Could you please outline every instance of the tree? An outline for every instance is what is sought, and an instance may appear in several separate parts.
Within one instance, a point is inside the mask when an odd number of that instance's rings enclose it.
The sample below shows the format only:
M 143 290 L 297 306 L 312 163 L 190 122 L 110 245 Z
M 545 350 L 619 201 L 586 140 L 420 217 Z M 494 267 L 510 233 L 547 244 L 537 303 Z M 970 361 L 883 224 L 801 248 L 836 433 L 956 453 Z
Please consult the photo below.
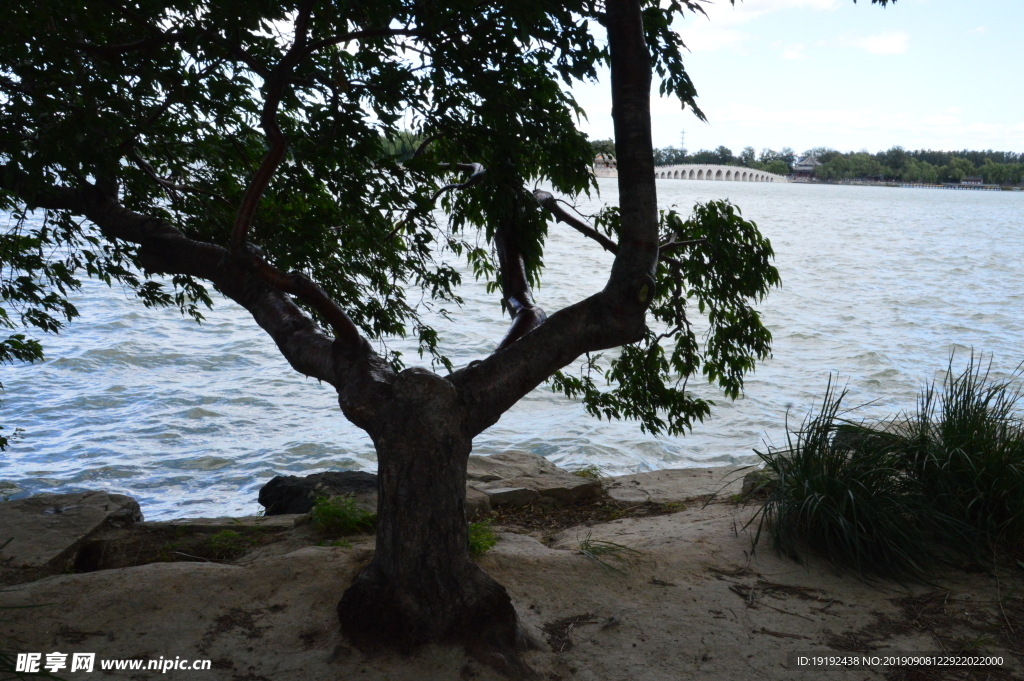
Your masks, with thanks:
M 779 281 L 769 242 L 728 202 L 698 204 L 689 220 L 657 207 L 649 113 L 651 73 L 659 73 L 662 93 L 676 96 L 701 117 L 671 24 L 677 14 L 700 6 L 686 0 L 663 7 L 645 0 L 555 3 L 389 0 L 385 2 L 138 0 L 131 6 L 97 0 L 69 0 L 55 13 L 46 3 L 9 2 L 0 60 L 0 207 L 15 217 L 2 235 L 4 316 L 6 325 L 55 332 L 78 313 L 67 297 L 83 275 L 128 286 L 147 306 L 172 305 L 199 320 L 212 302 L 208 285 L 247 309 L 297 371 L 335 386 L 343 415 L 370 434 L 379 457 L 379 501 L 375 557 L 343 595 L 338 607 L 342 629 L 356 645 L 407 648 L 429 642 L 457 642 L 510 654 L 519 640 L 516 614 L 506 591 L 469 559 L 464 503 L 466 465 L 473 438 L 546 379 L 600 416 L 637 419 L 648 432 L 679 433 L 709 413 L 710 403 L 688 394 L 685 380 L 700 371 L 733 398 L 741 392 L 743 374 L 769 353 L 770 336 L 752 305 Z M 437 337 L 410 299 L 458 302 L 459 272 L 434 257 L 440 249 L 453 250 L 498 288 L 513 323 L 492 354 L 457 370 L 438 350 Z M 598 63 L 610 64 L 621 203 L 588 225 L 564 210 L 550 192 L 526 188 L 538 178 L 569 197 L 593 188 L 591 144 L 574 126 L 580 108 L 561 86 L 594 76 Z M 616 255 L 606 288 L 548 317 L 533 299 L 549 217 L 565 222 Z M 410 334 L 442 374 L 404 364 L 395 353 L 375 351 L 369 340 Z M 38 342 L 16 333 L 3 343 L 0 361 L 30 361 L 42 355 Z M 709 319 L 705 342 L 699 343 L 687 317 L 690 299 Z M 589 357 L 579 377 L 560 371 L 584 354 Z M 449 222 L 442 229 L 432 217 L 439 198 Z M 603 369 L 612 388 L 599 389 L 592 374 Z M 591 33 L 596 25 L 608 31 L 606 48 Z M 592 353 L 621 347 L 608 361 Z
M 741 152 L 739 159 L 741 164 L 748 167 L 752 167 L 752 164 L 756 162 L 756 152 L 754 148 L 750 146 L 746 146 Z
M 689 160 L 687 156 L 687 150 L 684 148 L 677 148 L 671 146 L 663 148 L 654 149 L 654 161 L 656 166 L 673 165 L 685 163 Z
M 713 150 L 716 158 L 714 162 L 719 164 L 726 165 L 733 164 L 738 162 L 731 149 L 722 145 Z
M 875 156 L 879 163 L 887 167 L 891 172 L 887 174 L 893 176 L 899 176 L 901 172 L 910 159 L 909 154 L 900 146 L 894 146 L 885 152 L 881 152 Z
M 900 174 L 901 179 L 912 182 L 930 183 L 934 183 L 938 181 L 938 172 L 936 168 L 926 161 L 919 161 L 910 157 Z
M 974 174 L 977 170 L 971 161 L 962 157 L 955 156 L 950 159 L 949 163 L 940 170 L 940 178 L 946 181 L 958 182 L 962 181 L 964 177 Z

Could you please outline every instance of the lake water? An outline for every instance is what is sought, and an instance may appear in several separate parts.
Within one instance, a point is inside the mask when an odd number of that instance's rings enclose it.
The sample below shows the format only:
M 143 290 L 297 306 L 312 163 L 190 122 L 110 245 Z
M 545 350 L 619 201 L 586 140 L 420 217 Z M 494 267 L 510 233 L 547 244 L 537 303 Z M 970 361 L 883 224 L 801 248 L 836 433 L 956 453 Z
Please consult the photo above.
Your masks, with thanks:
M 729 197 L 772 240 L 783 282 L 760 307 L 774 336 L 773 357 L 747 379 L 745 396 L 733 403 L 721 397 L 711 417 L 686 437 L 656 438 L 642 434 L 635 423 L 599 421 L 585 414 L 581 407 L 541 386 L 474 441 L 475 454 L 489 454 L 513 448 L 534 451 L 567 468 L 595 463 L 614 475 L 650 469 L 750 462 L 764 441 L 782 442 L 787 409 L 797 422 L 823 391 L 831 372 L 850 388 L 850 404 L 873 401 L 862 413 L 875 417 L 911 407 L 923 382 L 941 376 L 952 350 L 962 359 L 972 349 L 994 354 L 996 373 L 1009 374 L 1024 357 L 1024 193 L 659 180 L 660 203 L 687 212 L 694 201 Z M 201 327 L 170 310 L 148 310 L 122 291 L 88 281 L 75 301 L 83 315 L 58 336 L 44 338 L 48 360 L 41 364 L 0 368 L 5 389 L 0 424 L 25 428 L 25 437 L 0 458 L 0 481 L 16 484 L 20 493 L 104 489 L 136 496 L 148 519 L 256 513 L 258 488 L 274 475 L 350 469 L 375 471 L 375 456 L 368 437 L 343 419 L 332 389 L 295 373 L 243 310 L 220 298 Z M 549 313 L 601 288 L 607 276 L 610 256 L 565 225 L 551 226 L 543 286 L 535 294 Z M 453 325 L 438 325 L 446 347 L 458 367 L 489 353 L 508 328 L 497 299 L 467 275 L 466 306 Z M 616 198 L 615 180 L 601 179 L 601 197 L 579 203 L 585 214 Z M 701 395 L 716 397 L 710 387 L 691 381 Z

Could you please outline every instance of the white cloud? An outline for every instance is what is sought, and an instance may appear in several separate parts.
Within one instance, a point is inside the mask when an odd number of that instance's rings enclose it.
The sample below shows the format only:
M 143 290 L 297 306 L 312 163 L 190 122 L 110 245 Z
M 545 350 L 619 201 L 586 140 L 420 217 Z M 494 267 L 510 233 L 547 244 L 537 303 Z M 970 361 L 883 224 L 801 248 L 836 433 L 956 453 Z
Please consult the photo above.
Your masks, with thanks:
M 702 5 L 713 24 L 736 24 L 748 22 L 762 15 L 780 10 L 793 9 L 832 10 L 840 6 L 840 0 L 744 0 L 736 2 L 735 7 L 726 0 L 720 0 Z
M 979 26 L 975 28 L 972 32 L 978 34 L 983 34 L 987 31 L 986 27 L 983 26 Z
M 706 52 L 729 47 L 740 50 L 751 38 L 751 34 L 732 28 L 751 21 L 761 16 L 775 11 L 791 9 L 812 10 L 832 10 L 842 5 L 841 0 L 738 0 L 734 6 L 726 0 L 719 0 L 702 4 L 706 17 L 696 13 L 682 23 L 680 33 L 685 44 L 692 52 Z
M 906 53 L 909 47 L 909 34 L 904 31 L 891 31 L 872 36 L 859 36 L 845 35 L 840 37 L 840 43 L 846 46 L 861 49 L 871 54 L 878 55 L 892 55 Z
M 951 115 L 932 115 L 923 119 L 922 123 L 927 126 L 936 127 L 951 126 L 957 126 L 961 123 L 958 117 Z
M 751 37 L 747 33 L 730 29 L 720 29 L 705 25 L 691 27 L 691 31 L 684 29 L 681 33 L 682 41 L 691 52 L 707 52 L 717 50 L 728 46 L 739 47 Z
M 806 54 L 804 52 L 804 48 L 803 44 L 796 44 L 787 47 L 782 54 L 782 58 L 786 60 L 794 60 L 806 58 Z

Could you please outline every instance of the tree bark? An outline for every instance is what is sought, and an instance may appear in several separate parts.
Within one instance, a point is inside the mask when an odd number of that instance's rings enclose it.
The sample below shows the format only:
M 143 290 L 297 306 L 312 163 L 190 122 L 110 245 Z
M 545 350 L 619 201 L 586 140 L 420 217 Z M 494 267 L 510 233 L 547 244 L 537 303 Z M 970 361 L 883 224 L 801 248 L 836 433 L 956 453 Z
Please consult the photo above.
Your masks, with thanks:
M 465 427 L 465 411 L 458 389 L 445 379 L 423 369 L 408 369 L 399 374 L 393 385 L 393 393 L 371 432 L 378 456 L 378 509 L 376 550 L 372 561 L 358 576 L 337 606 L 343 632 L 361 649 L 385 645 L 407 650 L 426 643 L 462 643 L 472 650 L 505 651 L 511 660 L 520 637 L 516 614 L 506 590 L 469 560 L 465 507 L 466 470 L 472 439 Z

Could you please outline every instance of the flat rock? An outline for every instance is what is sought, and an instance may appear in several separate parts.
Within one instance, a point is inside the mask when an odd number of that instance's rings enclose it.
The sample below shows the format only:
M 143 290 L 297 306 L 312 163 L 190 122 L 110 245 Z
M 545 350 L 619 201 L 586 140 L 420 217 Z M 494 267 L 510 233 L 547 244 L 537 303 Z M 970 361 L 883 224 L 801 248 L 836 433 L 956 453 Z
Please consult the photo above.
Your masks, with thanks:
M 316 473 L 305 477 L 291 476 L 276 476 L 260 489 L 258 502 L 266 508 L 266 516 L 308 513 L 313 507 L 317 498 L 350 495 L 354 496 L 356 506 L 375 513 L 377 509 L 377 478 L 375 474 L 357 471 L 332 472 Z
M 528 504 L 538 499 L 540 495 L 535 489 L 524 487 L 512 487 L 504 485 L 500 483 L 493 483 L 491 485 L 479 490 L 487 495 L 489 502 L 492 507 L 497 507 L 505 505 L 510 505 L 519 506 Z
M 44 494 L 0 503 L 0 544 L 10 540 L 0 553 L 0 560 L 5 568 L 60 568 L 74 559 L 78 546 L 94 532 L 107 527 L 128 527 L 143 519 L 138 503 L 130 497 L 98 491 L 68 494 Z
M 537 477 L 545 475 L 565 475 L 566 471 L 539 455 L 524 451 L 512 450 L 488 456 L 470 455 L 467 469 L 467 479 L 476 482 L 491 482 L 523 477 Z
M 720 467 L 660 470 L 615 477 L 605 483 L 605 489 L 608 495 L 617 501 L 629 503 L 639 503 L 650 501 L 657 503 L 685 502 L 690 499 L 715 495 L 724 498 L 742 491 L 744 473 L 749 472 L 753 466 L 724 466 Z
M 242 530 L 259 528 L 279 531 L 294 528 L 296 519 L 303 518 L 305 514 L 283 514 L 271 516 L 226 517 L 208 518 L 184 518 L 167 521 L 153 521 L 142 523 L 140 528 L 150 531 L 170 530 L 202 533 L 219 532 L 227 530 Z
M 472 483 L 477 489 L 490 495 L 494 494 L 497 489 L 520 488 L 533 490 L 537 493 L 536 497 L 528 498 L 526 494 L 515 497 L 518 501 L 503 501 L 496 503 L 494 499 L 490 500 L 493 505 L 530 503 L 537 497 L 550 500 L 553 505 L 560 506 L 586 499 L 596 498 L 604 493 L 601 481 L 572 475 L 561 471 L 554 474 L 547 474 L 535 477 L 524 476 L 487 483 Z M 518 499 L 524 499 L 521 503 Z

